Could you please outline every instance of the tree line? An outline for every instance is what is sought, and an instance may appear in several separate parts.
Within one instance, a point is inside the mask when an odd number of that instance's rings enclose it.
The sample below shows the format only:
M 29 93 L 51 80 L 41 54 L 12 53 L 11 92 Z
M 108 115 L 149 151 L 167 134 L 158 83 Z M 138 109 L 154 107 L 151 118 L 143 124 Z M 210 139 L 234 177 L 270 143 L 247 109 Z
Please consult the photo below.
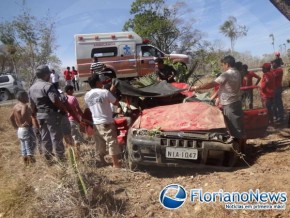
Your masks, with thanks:
M 168 53 L 174 52 L 187 54 L 193 57 L 193 69 L 199 73 L 214 72 L 219 69 L 219 61 L 225 55 L 231 53 L 239 60 L 247 64 L 251 67 L 260 66 L 262 62 L 271 60 L 274 54 L 266 54 L 262 57 L 253 57 L 249 51 L 241 53 L 234 50 L 235 44 L 239 38 L 247 36 L 248 28 L 244 25 L 240 25 L 235 17 L 231 16 L 218 27 L 221 33 L 230 40 L 230 48 L 226 50 L 220 40 L 212 42 L 206 40 L 203 32 L 193 27 L 195 22 L 193 18 L 186 20 L 181 16 L 191 12 L 184 2 L 178 2 L 173 5 L 167 5 L 165 0 L 135 0 L 132 4 L 129 12 L 131 17 L 125 23 L 123 27 L 123 31 L 127 31 L 132 30 L 142 37 L 150 40 L 150 43 Z M 55 23 L 51 17 L 47 15 L 41 19 L 37 19 L 27 10 L 23 10 L 22 14 L 18 15 L 10 22 L 4 22 L 0 23 L 0 41 L 5 44 L 7 52 L 5 55 L 0 55 L 0 72 L 16 71 L 22 79 L 29 81 L 32 77 L 32 73 L 36 66 L 43 64 L 48 64 L 56 69 L 60 69 L 61 65 L 60 58 L 54 54 L 58 46 L 56 44 L 57 40 L 55 36 Z

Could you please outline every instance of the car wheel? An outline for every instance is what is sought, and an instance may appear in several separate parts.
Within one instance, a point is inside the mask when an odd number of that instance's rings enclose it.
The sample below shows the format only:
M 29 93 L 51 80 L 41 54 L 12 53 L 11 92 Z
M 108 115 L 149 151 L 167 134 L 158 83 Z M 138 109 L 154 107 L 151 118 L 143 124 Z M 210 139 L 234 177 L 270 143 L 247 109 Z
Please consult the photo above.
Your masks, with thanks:
M 248 144 L 245 142 L 242 147 L 241 150 L 244 155 L 244 157 L 245 161 L 250 162 L 251 162 L 253 158 L 254 150 L 253 146 L 250 144 Z
M 133 160 L 133 156 L 132 141 L 131 142 L 132 137 L 132 133 L 129 131 L 127 136 L 126 153 L 126 158 L 128 165 L 129 169 L 133 171 L 137 171 L 139 167 L 139 165 Z
M 233 149 L 230 151 L 225 153 L 224 164 L 224 166 L 229 167 L 233 167 L 237 165 L 240 159 L 241 148 L 240 144 L 236 141 L 233 141 L 233 146 L 232 144 Z
M 134 171 L 138 171 L 139 167 L 139 165 L 137 163 L 133 162 L 130 160 L 128 160 L 129 168 L 130 170 L 136 172 Z
M 1 90 L 0 93 L 1 91 L 0 96 L 1 101 L 5 101 L 9 100 L 11 96 L 8 90 Z

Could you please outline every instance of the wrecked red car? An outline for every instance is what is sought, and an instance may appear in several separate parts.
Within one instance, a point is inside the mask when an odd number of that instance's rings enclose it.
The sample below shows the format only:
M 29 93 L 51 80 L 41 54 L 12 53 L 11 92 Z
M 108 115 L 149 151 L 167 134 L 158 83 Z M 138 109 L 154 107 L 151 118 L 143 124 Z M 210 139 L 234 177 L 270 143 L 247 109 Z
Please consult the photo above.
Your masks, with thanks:
M 124 117 L 116 117 L 115 121 L 118 131 L 118 140 L 119 144 L 122 148 L 132 170 L 142 165 L 178 166 L 187 167 L 195 167 L 209 165 L 230 167 L 234 166 L 239 158 L 241 149 L 236 141 L 232 140 L 227 130 L 221 110 L 211 102 L 205 99 L 199 99 L 196 95 L 192 96 L 192 93 L 187 91 L 189 86 L 185 83 L 168 83 L 163 81 L 144 88 L 135 88 L 125 81 L 117 81 L 117 87 L 123 97 L 123 107 Z M 244 117 L 243 120 L 247 139 L 261 138 L 265 136 L 268 125 L 268 114 L 267 109 L 263 106 L 260 95 L 260 88 L 257 86 L 241 87 Z M 135 99 L 135 107 L 132 106 L 133 99 Z M 249 98 L 249 94 L 254 97 Z
M 206 165 L 223 166 L 234 166 L 239 158 L 237 154 L 241 151 L 237 142 L 231 140 L 226 128 L 221 110 L 217 107 L 194 98 L 194 101 L 187 96 L 193 95 L 187 91 L 188 85 L 184 83 L 176 83 L 170 84 L 161 82 L 145 89 L 139 89 L 140 93 L 136 93 L 135 90 L 127 92 L 126 88 L 120 91 L 122 94 L 130 96 L 143 96 L 143 106 L 137 118 L 133 123 L 126 136 L 127 140 L 126 150 L 128 157 L 129 165 L 132 170 L 141 165 L 149 165 L 194 167 Z M 268 124 L 268 114 L 266 109 L 262 105 L 258 86 L 242 87 L 243 97 L 244 123 L 246 130 L 246 134 L 248 139 L 264 137 Z M 254 97 L 252 104 L 248 104 L 246 95 L 250 89 Z

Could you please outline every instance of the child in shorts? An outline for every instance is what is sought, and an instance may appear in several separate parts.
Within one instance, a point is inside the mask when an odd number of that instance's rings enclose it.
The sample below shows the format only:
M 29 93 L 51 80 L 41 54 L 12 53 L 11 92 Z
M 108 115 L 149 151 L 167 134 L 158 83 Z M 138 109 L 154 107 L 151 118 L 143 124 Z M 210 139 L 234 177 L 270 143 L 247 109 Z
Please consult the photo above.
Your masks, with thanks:
M 23 157 L 23 160 L 25 165 L 29 165 L 31 163 L 35 162 L 34 154 L 35 144 L 35 137 L 32 126 L 34 126 L 38 129 L 38 124 L 36 119 L 32 117 L 32 113 L 30 107 L 28 106 L 28 102 L 29 100 L 27 92 L 23 91 L 19 91 L 21 92 L 18 92 L 16 97 L 18 101 L 18 103 L 13 107 L 12 112 L 10 116 L 10 120 L 14 128 L 17 129 L 17 135 L 20 141 L 21 153 Z

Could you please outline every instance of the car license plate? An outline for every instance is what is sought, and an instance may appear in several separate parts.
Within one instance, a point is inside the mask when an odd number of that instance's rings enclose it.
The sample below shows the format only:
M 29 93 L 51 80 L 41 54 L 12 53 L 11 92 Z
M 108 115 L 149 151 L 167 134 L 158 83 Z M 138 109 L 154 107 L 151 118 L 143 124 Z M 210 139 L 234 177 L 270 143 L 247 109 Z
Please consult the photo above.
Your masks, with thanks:
M 197 159 L 198 157 L 198 151 L 197 149 L 187 148 L 182 148 L 170 147 L 166 147 L 166 155 L 165 153 L 166 158 L 184 159 Z

